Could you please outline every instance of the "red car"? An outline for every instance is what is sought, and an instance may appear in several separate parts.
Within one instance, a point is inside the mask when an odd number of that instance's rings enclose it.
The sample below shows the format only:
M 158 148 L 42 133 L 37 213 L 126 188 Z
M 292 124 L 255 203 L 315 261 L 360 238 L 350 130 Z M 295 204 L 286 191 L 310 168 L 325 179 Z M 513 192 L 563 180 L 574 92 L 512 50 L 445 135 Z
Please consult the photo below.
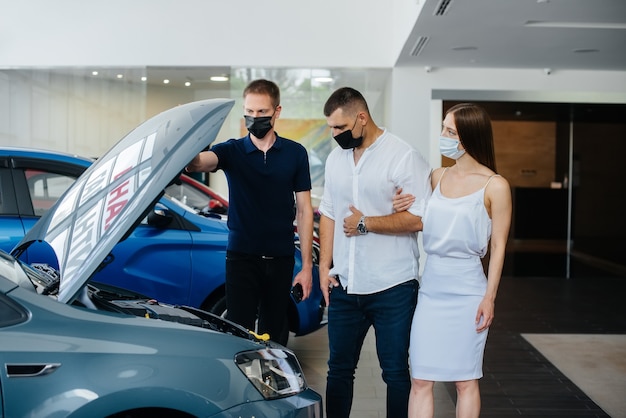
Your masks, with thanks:
M 182 180 L 180 184 L 172 184 L 166 188 L 166 194 L 175 199 L 195 209 L 197 213 L 201 213 L 207 216 L 211 214 L 220 215 L 227 215 L 228 207 L 228 200 L 224 197 L 203 183 L 187 175 L 181 175 L 180 178 Z

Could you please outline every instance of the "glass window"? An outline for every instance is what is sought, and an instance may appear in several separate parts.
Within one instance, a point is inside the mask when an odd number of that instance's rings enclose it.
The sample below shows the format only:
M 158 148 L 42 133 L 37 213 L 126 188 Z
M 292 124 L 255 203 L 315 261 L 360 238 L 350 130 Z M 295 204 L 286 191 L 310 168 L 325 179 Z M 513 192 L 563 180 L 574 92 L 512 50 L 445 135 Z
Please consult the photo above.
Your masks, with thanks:
M 26 169 L 25 174 L 27 180 L 29 192 L 34 210 L 35 216 L 42 216 L 75 181 L 76 177 L 64 174 L 44 171 L 40 170 Z
M 172 184 L 166 188 L 166 194 L 170 197 L 179 201 L 188 206 L 193 208 L 197 213 L 202 211 L 223 214 L 227 214 L 227 208 L 218 199 L 211 195 L 211 191 L 208 187 L 198 188 L 201 186 L 195 187 L 183 181 L 181 184 Z

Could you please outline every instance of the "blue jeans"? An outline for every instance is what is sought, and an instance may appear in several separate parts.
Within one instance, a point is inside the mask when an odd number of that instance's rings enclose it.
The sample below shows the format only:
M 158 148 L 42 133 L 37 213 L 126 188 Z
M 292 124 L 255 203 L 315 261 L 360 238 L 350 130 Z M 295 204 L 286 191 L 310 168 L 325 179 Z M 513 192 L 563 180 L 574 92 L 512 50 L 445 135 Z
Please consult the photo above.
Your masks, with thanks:
M 283 345 L 287 344 L 289 334 L 287 317 L 295 260 L 293 256 L 265 257 L 227 251 L 226 264 L 226 295 L 227 319 L 254 331 L 258 313 L 258 334 L 268 333 L 273 341 Z
M 327 418 L 349 418 L 353 398 L 354 376 L 364 339 L 370 327 L 374 327 L 376 338 L 376 348 L 383 379 L 387 386 L 387 418 L 402 418 L 407 416 L 409 392 L 411 387 L 408 365 L 408 353 L 411 322 L 417 301 L 418 285 L 417 280 L 411 280 L 381 292 L 365 295 L 348 294 L 342 287 L 333 288 L 330 296 L 328 328 L 330 357 L 328 363 L 329 369 L 326 390 L 326 408 Z

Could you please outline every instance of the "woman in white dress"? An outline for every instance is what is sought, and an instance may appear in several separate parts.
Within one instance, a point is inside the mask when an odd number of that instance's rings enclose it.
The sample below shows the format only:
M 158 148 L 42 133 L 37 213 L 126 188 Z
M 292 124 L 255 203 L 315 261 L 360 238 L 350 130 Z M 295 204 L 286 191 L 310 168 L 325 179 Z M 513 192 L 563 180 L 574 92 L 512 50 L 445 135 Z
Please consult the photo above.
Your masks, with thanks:
M 477 105 L 467 103 L 454 106 L 445 115 L 440 140 L 440 152 L 444 155 L 457 161 L 452 167 L 435 169 L 430 180 L 433 191 L 423 218 L 423 243 L 427 257 L 411 331 L 410 357 L 412 385 L 409 403 L 409 418 L 434 417 L 433 385 L 435 381 L 455 381 L 457 391 L 456 416 L 460 418 L 478 417 L 480 412 L 480 396 L 478 379 L 482 377 L 482 363 L 488 329 L 493 320 L 495 299 L 502 271 L 511 218 L 511 194 L 508 182 L 496 173 L 491 123 L 487 113 Z M 394 200 L 394 209 L 403 210 L 412 203 L 412 195 L 398 195 Z M 489 249 L 490 256 L 486 276 L 481 260 Z

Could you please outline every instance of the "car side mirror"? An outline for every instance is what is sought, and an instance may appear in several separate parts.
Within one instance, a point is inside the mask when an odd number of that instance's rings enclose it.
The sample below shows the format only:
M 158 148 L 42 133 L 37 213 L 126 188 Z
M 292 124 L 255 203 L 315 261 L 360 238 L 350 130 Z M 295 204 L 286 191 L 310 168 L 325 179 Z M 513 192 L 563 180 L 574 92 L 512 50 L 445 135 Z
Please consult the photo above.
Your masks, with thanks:
M 159 228 L 164 228 L 170 225 L 174 218 L 167 208 L 160 207 L 156 207 L 148 214 L 147 221 L 148 225 L 153 226 Z

